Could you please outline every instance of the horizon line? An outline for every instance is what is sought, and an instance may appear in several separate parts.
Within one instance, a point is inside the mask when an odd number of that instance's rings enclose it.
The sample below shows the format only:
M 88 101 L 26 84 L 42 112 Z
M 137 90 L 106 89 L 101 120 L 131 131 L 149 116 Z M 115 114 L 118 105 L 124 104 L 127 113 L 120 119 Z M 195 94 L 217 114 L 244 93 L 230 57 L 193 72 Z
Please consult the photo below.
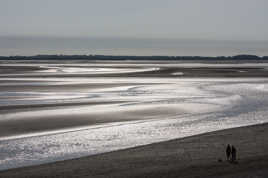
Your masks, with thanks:
M 159 57 L 172 58 L 215 58 L 213 59 L 220 58 L 240 58 L 240 57 L 261 59 L 265 58 L 266 60 L 268 57 L 268 56 L 262 56 L 250 54 L 239 54 L 235 55 L 213 56 L 202 56 L 198 55 L 188 56 L 184 55 L 180 56 L 178 55 L 174 56 L 170 55 L 110 55 L 92 54 L 71 54 L 73 55 L 67 54 L 38 54 L 36 55 L 14 55 L 4 56 L 0 55 L 0 59 L 3 58 L 34 58 L 38 57 L 42 58 L 49 57 L 118 57 L 122 58 L 122 57 L 141 58 L 143 57 L 148 58 L 155 58 Z

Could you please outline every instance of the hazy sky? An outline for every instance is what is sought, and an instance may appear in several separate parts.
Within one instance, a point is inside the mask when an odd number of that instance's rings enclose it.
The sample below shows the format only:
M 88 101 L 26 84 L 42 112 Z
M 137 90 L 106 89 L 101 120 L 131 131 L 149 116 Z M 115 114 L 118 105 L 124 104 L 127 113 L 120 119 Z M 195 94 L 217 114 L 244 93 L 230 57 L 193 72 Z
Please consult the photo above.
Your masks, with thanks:
M 268 25 L 267 21 L 268 15 L 268 0 L 0 0 L 0 36 L 11 36 L 16 35 L 37 36 L 98 37 L 126 37 L 149 38 L 168 38 L 185 39 L 189 38 L 194 39 L 226 39 L 249 40 L 268 40 Z

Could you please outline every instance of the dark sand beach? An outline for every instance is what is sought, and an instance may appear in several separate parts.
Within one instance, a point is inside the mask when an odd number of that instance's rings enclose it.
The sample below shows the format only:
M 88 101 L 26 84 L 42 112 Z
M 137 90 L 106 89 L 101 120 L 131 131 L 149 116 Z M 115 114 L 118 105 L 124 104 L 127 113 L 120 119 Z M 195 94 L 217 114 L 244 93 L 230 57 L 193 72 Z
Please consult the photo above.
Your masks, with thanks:
M 172 178 L 179 177 L 185 178 L 196 177 L 203 177 L 238 178 L 253 177 L 264 178 L 268 176 L 268 172 L 267 168 L 268 164 L 268 128 L 268 124 L 252 126 L 231 129 L 204 134 L 150 145 L 108 153 L 87 157 L 48 164 L 44 165 L 15 169 L 1 172 L 0 177 L 66 177 L 115 177 L 119 178 L 130 177 L 168 177 Z M 235 145 L 238 151 L 238 164 L 232 164 L 226 161 L 225 154 L 225 146 L 229 143 Z

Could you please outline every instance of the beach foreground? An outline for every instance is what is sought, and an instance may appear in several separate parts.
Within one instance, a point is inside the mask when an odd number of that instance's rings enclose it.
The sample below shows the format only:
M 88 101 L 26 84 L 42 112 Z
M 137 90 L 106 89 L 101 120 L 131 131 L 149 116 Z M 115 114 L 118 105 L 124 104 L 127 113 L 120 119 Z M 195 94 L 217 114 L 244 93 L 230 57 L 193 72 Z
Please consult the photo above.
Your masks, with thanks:
M 92 156 L 37 166 L 15 169 L 1 172 L 0 177 L 120 177 L 197 177 L 233 177 L 237 178 L 241 177 L 268 177 L 268 172 L 267 168 L 268 164 L 268 124 L 257 125 L 231 129 L 204 134 L 175 140 L 164 142 L 118 151 Z M 225 146 L 229 143 L 235 145 L 238 151 L 238 164 L 232 164 L 226 161 L 225 154 Z

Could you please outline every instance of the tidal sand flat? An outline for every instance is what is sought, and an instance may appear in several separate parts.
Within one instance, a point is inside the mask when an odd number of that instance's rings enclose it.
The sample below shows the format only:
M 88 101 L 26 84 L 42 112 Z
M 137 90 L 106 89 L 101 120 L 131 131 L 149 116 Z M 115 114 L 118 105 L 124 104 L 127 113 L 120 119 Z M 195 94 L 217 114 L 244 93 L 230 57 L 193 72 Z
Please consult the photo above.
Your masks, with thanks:
M 14 178 L 19 177 L 89 177 L 103 178 L 108 177 L 114 178 L 137 177 L 145 177 L 152 178 L 156 177 L 169 178 L 175 178 L 179 177 L 184 178 L 204 177 L 213 178 L 233 178 L 256 177 L 260 177 L 264 178 L 268 176 L 267 166 L 268 164 L 268 153 L 267 155 L 268 143 L 267 135 L 268 133 L 267 124 L 258 125 L 213 132 L 195 136 L 164 142 L 156 143 L 149 145 L 118 151 L 87 157 L 43 165 L 4 171 L 0 172 L 0 177 L 10 177 Z M 238 151 L 238 160 L 235 165 L 225 160 L 225 146 L 229 143 L 234 143 Z
M 264 63 L 260 64 L 197 64 L 169 62 L 146 62 L 142 63 L 128 62 L 107 62 L 69 61 L 62 64 L 60 61 L 46 62 L 37 61 L 32 63 L 2 61 L 0 67 L 0 171 L 11 170 L 7 173 L 12 175 L 12 169 L 21 167 L 32 166 L 90 156 L 81 160 L 104 159 L 95 155 L 116 151 L 115 154 L 122 154 L 119 150 L 137 147 L 162 142 L 162 154 L 169 154 L 168 145 L 165 151 L 166 140 L 200 138 L 192 136 L 220 130 L 267 123 L 268 89 L 268 64 Z M 207 145 L 219 152 L 211 157 L 215 160 L 216 155 L 224 153 L 224 141 L 216 132 L 214 140 L 219 139 L 214 145 L 202 136 L 200 145 L 207 143 Z M 132 162 L 132 158 L 124 156 L 117 158 Z M 58 163 L 68 168 L 69 161 Z M 164 163 L 165 157 L 160 157 L 159 163 Z M 110 165 L 116 161 L 106 158 Z M 24 169 L 31 172 L 37 167 Z M 140 164 L 133 159 L 134 167 Z M 176 149 L 180 150 L 180 144 L 175 144 Z M 229 139 L 235 143 L 239 135 L 234 139 Z M 24 167 L 13 171 L 23 171 Z M 59 168 L 64 175 L 64 168 Z M 258 130 L 251 133 L 258 134 Z M 115 175 L 120 172 L 115 171 Z M 152 149 L 150 152 L 155 153 Z M 51 166 L 47 165 L 46 169 Z M 257 144 L 261 146 L 261 142 Z

